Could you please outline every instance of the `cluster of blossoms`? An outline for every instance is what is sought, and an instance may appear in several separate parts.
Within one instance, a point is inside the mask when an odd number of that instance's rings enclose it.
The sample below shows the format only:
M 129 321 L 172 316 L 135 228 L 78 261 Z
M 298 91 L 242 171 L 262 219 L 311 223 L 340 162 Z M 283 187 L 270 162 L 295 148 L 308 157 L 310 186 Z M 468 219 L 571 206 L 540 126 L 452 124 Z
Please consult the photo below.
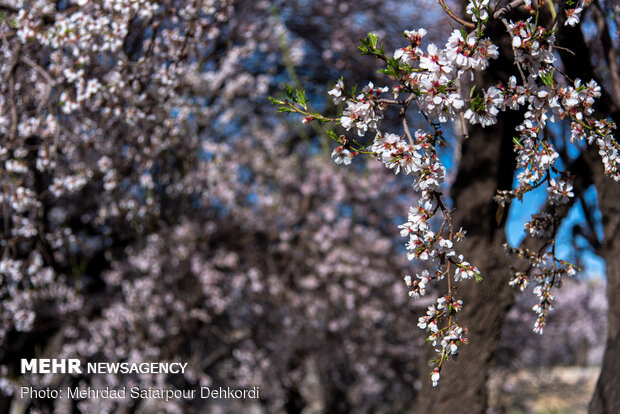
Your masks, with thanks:
M 551 48 L 556 40 L 552 30 L 548 30 L 542 26 L 538 26 L 530 19 L 525 21 L 511 22 L 506 24 L 506 28 L 511 36 L 515 60 L 515 64 L 524 66 L 530 73 L 535 74 L 540 69 L 542 64 L 551 64 L 556 60 Z
M 515 271 L 509 285 L 519 288 L 522 291 L 526 289 L 531 282 L 533 282 L 533 292 L 539 302 L 531 308 L 535 312 L 536 318 L 534 325 L 534 332 L 542 334 L 547 318 L 547 313 L 553 309 L 552 303 L 555 298 L 551 293 L 552 287 L 561 285 L 563 277 L 574 277 L 577 273 L 577 267 L 566 261 L 556 258 L 554 250 L 542 252 L 529 249 L 524 247 L 514 248 L 505 245 L 505 248 L 511 253 L 516 255 L 528 263 L 528 267 L 527 271 Z
M 431 380 L 437 386 L 443 360 L 457 354 L 459 346 L 466 342 L 464 329 L 456 324 L 456 316 L 463 303 L 454 296 L 456 284 L 463 279 L 481 279 L 478 269 L 455 252 L 454 246 L 465 234 L 455 228 L 440 191 L 446 171 L 435 151 L 445 140 L 440 124 L 452 121 L 460 122 L 461 131 L 467 131 L 466 121 L 486 127 L 495 124 L 499 113 L 510 110 L 524 110 L 523 121 L 516 128 L 515 147 L 518 172 L 516 189 L 501 192 L 494 198 L 502 206 L 543 184 L 548 184 L 548 210 L 534 216 L 525 226 L 532 236 L 544 239 L 544 247 L 538 251 L 521 248 L 512 251 L 528 261 L 527 270 L 516 271 L 510 284 L 524 290 L 532 279 L 538 303 L 533 309 L 537 316 L 533 331 L 542 333 L 553 296 L 550 289 L 566 275 L 576 274 L 576 266 L 556 258 L 557 207 L 570 201 L 573 196 L 571 176 L 557 167 L 556 162 L 560 156 L 545 133 L 548 123 L 571 120 L 572 141 L 584 140 L 599 146 L 606 172 L 616 180 L 620 179 L 618 144 L 612 137 L 613 123 L 593 118 L 593 104 L 600 95 L 600 88 L 594 81 L 568 80 L 555 66 L 555 29 L 546 28 L 535 18 L 513 22 L 503 17 L 514 5 L 492 13 L 505 25 L 514 53 L 514 73 L 506 84 L 500 83 L 484 88 L 473 87 L 468 97 L 463 85 L 476 79 L 476 72 L 488 68 L 490 60 L 498 58 L 498 47 L 484 35 L 486 26 L 491 17 L 488 0 L 471 0 L 466 9 L 473 23 L 460 20 L 441 2 L 448 13 L 471 30 L 454 30 L 443 49 L 431 43 L 424 50 L 422 43 L 427 31 L 420 29 L 403 32 L 410 44 L 387 56 L 374 34 L 369 34 L 359 47 L 363 54 L 376 56 L 387 63 L 384 73 L 398 83 L 390 87 L 375 88 L 372 83 L 364 88 L 364 93 L 356 97 L 347 94 L 341 79 L 329 93 L 336 105 L 344 103 L 343 115 L 332 119 L 314 113 L 311 118 L 338 124 L 348 131 L 353 128 L 360 137 L 373 131 L 375 140 L 368 146 L 332 133 L 341 145 L 332 155 L 336 163 L 349 164 L 358 154 L 368 154 L 375 157 L 389 169 L 413 176 L 413 187 L 419 197 L 418 205 L 410 209 L 407 223 L 400 226 L 402 236 L 409 237 L 406 246 L 408 259 L 432 263 L 435 270 L 404 278 L 412 298 L 418 298 L 426 294 L 430 281 L 447 279 L 448 292 L 440 297 L 419 320 L 419 327 L 429 332 L 428 340 L 439 352 Z M 401 135 L 382 131 L 378 122 L 390 107 L 399 108 L 403 129 Z M 406 111 L 414 103 L 428 123 L 430 132 L 419 130 L 412 134 L 406 120 Z M 302 112 L 296 99 L 275 101 L 293 111 Z M 581 9 L 567 10 L 567 25 L 575 24 Z M 526 1 L 524 7 L 536 15 L 537 7 Z M 391 88 L 395 99 L 382 97 Z M 430 221 L 439 211 L 443 220 Z
M 381 111 L 385 109 L 385 105 L 379 101 L 381 94 L 388 91 L 388 87 L 376 88 L 371 82 L 363 88 L 363 93 L 358 95 L 355 100 L 351 99 L 346 101 L 347 106 L 342 115 L 340 122 L 343 127 L 348 131 L 353 127 L 359 136 L 364 136 L 368 130 L 376 130 L 379 120 L 383 117 Z M 336 104 L 342 100 L 342 90 L 339 82 L 330 93 L 334 96 Z
M 586 281 L 567 279 L 563 281 L 562 288 L 555 292 L 556 310 L 548 315 L 548 320 L 543 335 L 531 335 L 532 306 L 538 301 L 530 295 L 518 295 L 515 304 L 507 316 L 507 320 L 503 328 L 497 354 L 496 364 L 512 369 L 516 368 L 564 365 L 597 365 L 601 362 L 605 341 L 607 308 L 605 298 L 604 280 L 593 278 Z

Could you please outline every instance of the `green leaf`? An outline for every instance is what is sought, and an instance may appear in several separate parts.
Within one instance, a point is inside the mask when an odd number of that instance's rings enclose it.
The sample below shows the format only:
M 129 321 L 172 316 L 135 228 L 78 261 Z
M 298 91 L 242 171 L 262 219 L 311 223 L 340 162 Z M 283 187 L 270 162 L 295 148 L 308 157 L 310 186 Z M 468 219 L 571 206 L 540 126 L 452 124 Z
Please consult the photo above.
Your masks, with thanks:
M 307 107 L 307 105 L 305 91 L 303 88 L 298 88 L 296 91 L 296 102 L 303 106 L 305 110 Z
M 371 47 L 376 48 L 378 40 L 378 36 L 374 33 L 373 34 L 372 32 L 367 34 L 367 38 L 369 41 Z
M 385 60 L 385 50 L 383 45 L 378 46 L 378 36 L 374 33 L 368 33 L 364 38 L 360 39 L 360 45 L 358 48 L 362 55 L 374 55 L 379 57 Z
M 328 129 L 326 132 L 329 137 L 334 140 L 338 142 L 340 142 L 340 140 L 338 136 L 332 129 Z
M 478 94 L 471 100 L 470 105 L 470 109 L 473 111 L 480 111 L 484 110 L 485 107 L 483 98 L 479 95 Z
M 383 74 L 389 76 L 397 77 L 397 74 L 390 68 L 385 68 L 387 69 L 382 69 L 377 72 Z
M 466 40 L 468 36 L 468 33 L 466 29 L 465 28 L 461 28 L 460 31 L 461 34 L 463 39 Z
M 553 74 L 554 74 L 554 70 L 553 69 L 550 71 L 544 71 L 540 73 L 540 76 L 543 83 L 544 84 L 551 87 L 554 85 Z

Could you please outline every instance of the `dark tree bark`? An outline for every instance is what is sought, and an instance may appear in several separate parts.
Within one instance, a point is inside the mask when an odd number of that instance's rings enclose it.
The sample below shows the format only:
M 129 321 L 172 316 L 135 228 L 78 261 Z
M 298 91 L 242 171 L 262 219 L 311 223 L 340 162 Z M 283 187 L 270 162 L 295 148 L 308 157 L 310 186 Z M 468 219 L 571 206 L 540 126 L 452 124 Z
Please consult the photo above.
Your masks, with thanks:
M 590 151 L 589 157 L 591 167 L 594 171 L 594 180 L 598 193 L 598 200 L 603 222 L 604 238 L 599 253 L 606 261 L 608 312 L 608 332 L 605 352 L 600 375 L 589 408 L 589 412 L 595 414 L 601 413 L 610 414 L 620 413 L 620 253 L 620 239 L 617 235 L 620 230 L 620 205 L 617 197 L 620 190 L 620 186 L 604 175 L 599 155 L 594 151 Z

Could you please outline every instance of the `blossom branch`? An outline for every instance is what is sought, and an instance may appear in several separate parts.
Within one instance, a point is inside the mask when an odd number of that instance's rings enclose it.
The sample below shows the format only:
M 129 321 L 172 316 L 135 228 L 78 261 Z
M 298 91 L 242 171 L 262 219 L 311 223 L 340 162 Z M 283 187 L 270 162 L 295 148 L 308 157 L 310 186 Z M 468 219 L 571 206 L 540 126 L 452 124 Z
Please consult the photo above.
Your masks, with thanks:
M 500 18 L 514 9 L 520 6 L 524 3 L 524 0 L 513 0 L 513 1 L 509 3 L 500 9 L 495 11 L 493 15 L 493 18 L 498 19 Z
M 470 29 L 475 29 L 476 25 L 471 22 L 468 22 L 462 19 L 453 13 L 449 7 L 446 4 L 444 0 L 437 0 L 443 9 L 448 15 L 450 17 L 457 22 L 462 25 Z
M 448 277 L 448 291 L 419 318 L 418 327 L 428 332 L 427 339 L 440 354 L 431 377 L 433 385 L 437 385 L 444 359 L 457 355 L 459 346 L 466 343 L 466 330 L 453 322 L 463 303 L 452 295 L 461 279 L 481 279 L 479 270 L 455 252 L 454 244 L 464 237 L 462 229 L 455 233 L 450 212 L 444 204 L 439 190 L 447 172 L 437 154 L 437 149 L 445 140 L 441 127 L 448 122 L 459 122 L 465 138 L 467 134 L 465 120 L 485 127 L 496 123 L 499 112 L 522 109 L 525 115 L 514 140 L 517 157 L 517 185 L 513 190 L 499 192 L 496 198 L 501 206 L 546 183 L 549 202 L 548 209 L 534 216 L 525 229 L 544 241 L 538 251 L 525 248 L 512 249 L 529 262 L 527 270 L 515 274 L 510 284 L 525 288 L 531 275 L 536 281 L 535 293 L 538 297 L 536 332 L 542 333 L 547 312 L 552 309 L 550 291 L 557 278 L 575 273 L 576 266 L 556 258 L 555 243 L 558 226 L 558 209 L 573 199 L 573 178 L 556 166 L 557 152 L 545 133 L 548 123 L 563 119 L 571 120 L 571 141 L 586 140 L 599 146 L 606 173 L 620 181 L 620 148 L 612 137 L 613 122 L 591 118 L 593 101 L 601 95 L 599 86 L 593 81 L 583 84 L 577 78 L 569 85 L 554 71 L 554 33 L 532 20 L 509 22 L 506 14 L 526 2 L 514 1 L 492 14 L 500 18 L 510 36 L 515 65 L 521 80 L 519 85 L 516 76 L 510 76 L 507 85 L 499 84 L 483 89 L 472 88 L 468 97 L 462 93 L 462 79 L 469 76 L 474 80 L 478 72 L 487 69 L 490 60 L 499 57 L 498 47 L 484 35 L 489 13 L 487 0 L 471 0 L 466 9 L 476 25 L 456 19 L 467 27 L 478 29 L 470 32 L 454 30 L 443 50 L 431 43 L 423 50 L 420 42 L 427 33 L 424 29 L 404 31 L 410 45 L 396 50 L 390 60 L 378 42 L 378 36 L 372 33 L 362 40 L 361 53 L 374 56 L 387 63 L 387 68 L 379 71 L 400 82 L 392 89 L 394 100 L 381 97 L 389 88 L 368 84 L 358 96 L 347 96 L 342 78 L 329 93 L 336 104 L 344 102 L 346 106 L 336 123 L 361 137 L 372 131 L 375 137 L 365 150 L 361 144 L 344 136 L 333 136 L 341 145 L 331 154 L 337 164 L 350 164 L 352 158 L 361 153 L 371 153 L 389 169 L 414 176 L 413 186 L 420 198 L 417 206 L 411 207 L 406 223 L 399 226 L 402 236 L 409 238 L 406 247 L 408 260 L 426 261 L 434 258 L 436 265 L 434 275 L 425 271 L 413 278 L 408 275 L 404 278 L 412 298 L 425 295 L 427 283 Z M 378 126 L 389 106 L 398 106 L 404 134 L 399 135 L 383 132 Z M 421 114 L 433 131 L 411 131 L 405 115 L 414 99 Z M 440 209 L 444 218 L 437 233 L 433 230 L 429 221 Z M 411 93 L 404 101 L 396 98 L 404 90 Z M 437 0 L 448 14 L 455 18 L 443 0 Z M 350 142 L 355 142 L 360 148 L 353 153 Z
M 35 62 L 27 56 L 23 55 L 20 59 L 29 66 L 31 67 L 45 79 L 46 83 L 46 88 L 44 97 L 39 104 L 37 108 L 37 112 L 41 112 L 42 108 L 48 103 L 51 93 L 53 81 L 51 77 L 48 72 Z
M 410 104 L 415 97 L 415 94 L 411 94 L 402 102 L 402 106 L 399 115 L 402 120 L 402 124 L 404 132 L 412 148 L 414 148 L 414 143 L 413 138 L 410 131 L 406 117 L 406 112 Z

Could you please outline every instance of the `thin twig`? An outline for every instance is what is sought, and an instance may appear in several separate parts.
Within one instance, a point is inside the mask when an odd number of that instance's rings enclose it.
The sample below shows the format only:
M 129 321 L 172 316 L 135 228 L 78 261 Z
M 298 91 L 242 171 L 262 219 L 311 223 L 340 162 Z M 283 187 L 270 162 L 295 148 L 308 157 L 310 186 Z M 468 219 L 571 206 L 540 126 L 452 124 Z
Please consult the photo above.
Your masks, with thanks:
M 14 142 L 17 134 L 18 114 L 15 100 L 15 78 L 11 75 L 9 79 L 9 96 L 11 116 L 11 126 L 9 138 L 9 142 L 12 143 Z
M 457 22 L 466 27 L 471 29 L 475 29 L 476 25 L 471 22 L 468 22 L 455 15 L 449 8 L 445 3 L 444 0 L 437 0 L 444 10 L 448 15 L 450 17 Z
M 393 99 L 385 99 L 381 98 L 376 101 L 377 103 L 381 104 L 386 103 L 384 104 L 401 105 L 405 102 Z
M 514 0 L 502 8 L 494 12 L 493 17 L 493 18 L 498 19 L 509 12 L 517 7 L 518 7 L 524 3 L 524 0 Z
M 10 77 L 12 77 L 14 71 L 16 67 L 19 60 L 19 56 L 21 52 L 21 43 L 18 43 L 16 50 L 14 51 L 8 68 L 3 78 L 3 82 L 7 82 Z M 3 35 L 3 45 L 8 49 L 10 46 L 9 42 L 7 41 L 6 32 Z
M 399 116 L 401 117 L 403 126 L 404 132 L 413 150 L 414 147 L 414 141 L 409 128 L 406 118 L 406 112 L 408 107 L 415 97 L 416 96 L 412 93 L 401 103 L 402 105 Z
M 514 37 L 514 33 L 510 30 L 510 26 L 508 22 L 505 18 L 501 18 L 501 20 L 510 35 L 511 39 L 511 45 L 512 45 L 512 40 Z M 519 62 L 515 62 L 520 75 L 524 85 L 528 82 L 527 81 L 523 71 Z M 514 47 L 515 46 L 511 46 L 515 57 L 516 59 L 516 52 Z
M 17 130 L 18 116 L 15 97 L 15 84 L 14 75 L 21 52 L 21 43 L 19 43 L 13 53 L 9 67 L 3 78 L 3 82 L 8 82 L 11 119 L 10 139 L 10 143 L 14 141 L 17 134 Z M 2 40 L 5 47 L 9 48 L 9 43 L 7 40 L 6 35 L 3 35 Z
M 555 45 L 551 46 L 555 49 L 561 50 L 574 56 L 575 56 L 575 53 L 571 50 L 567 48 Z
M 461 125 L 461 133 L 464 139 L 468 139 L 469 137 L 466 122 L 464 116 L 463 108 L 459 108 L 459 117 Z M 459 96 L 459 97 L 463 98 L 462 93 L 462 80 L 459 76 L 457 83 L 457 92 Z
M 21 56 L 21 61 L 25 63 L 32 68 L 42 76 L 45 80 L 47 85 L 44 98 L 42 100 L 39 104 L 37 108 L 37 112 L 41 113 L 42 109 L 47 103 L 51 95 L 53 81 L 51 77 L 47 71 L 27 56 Z

